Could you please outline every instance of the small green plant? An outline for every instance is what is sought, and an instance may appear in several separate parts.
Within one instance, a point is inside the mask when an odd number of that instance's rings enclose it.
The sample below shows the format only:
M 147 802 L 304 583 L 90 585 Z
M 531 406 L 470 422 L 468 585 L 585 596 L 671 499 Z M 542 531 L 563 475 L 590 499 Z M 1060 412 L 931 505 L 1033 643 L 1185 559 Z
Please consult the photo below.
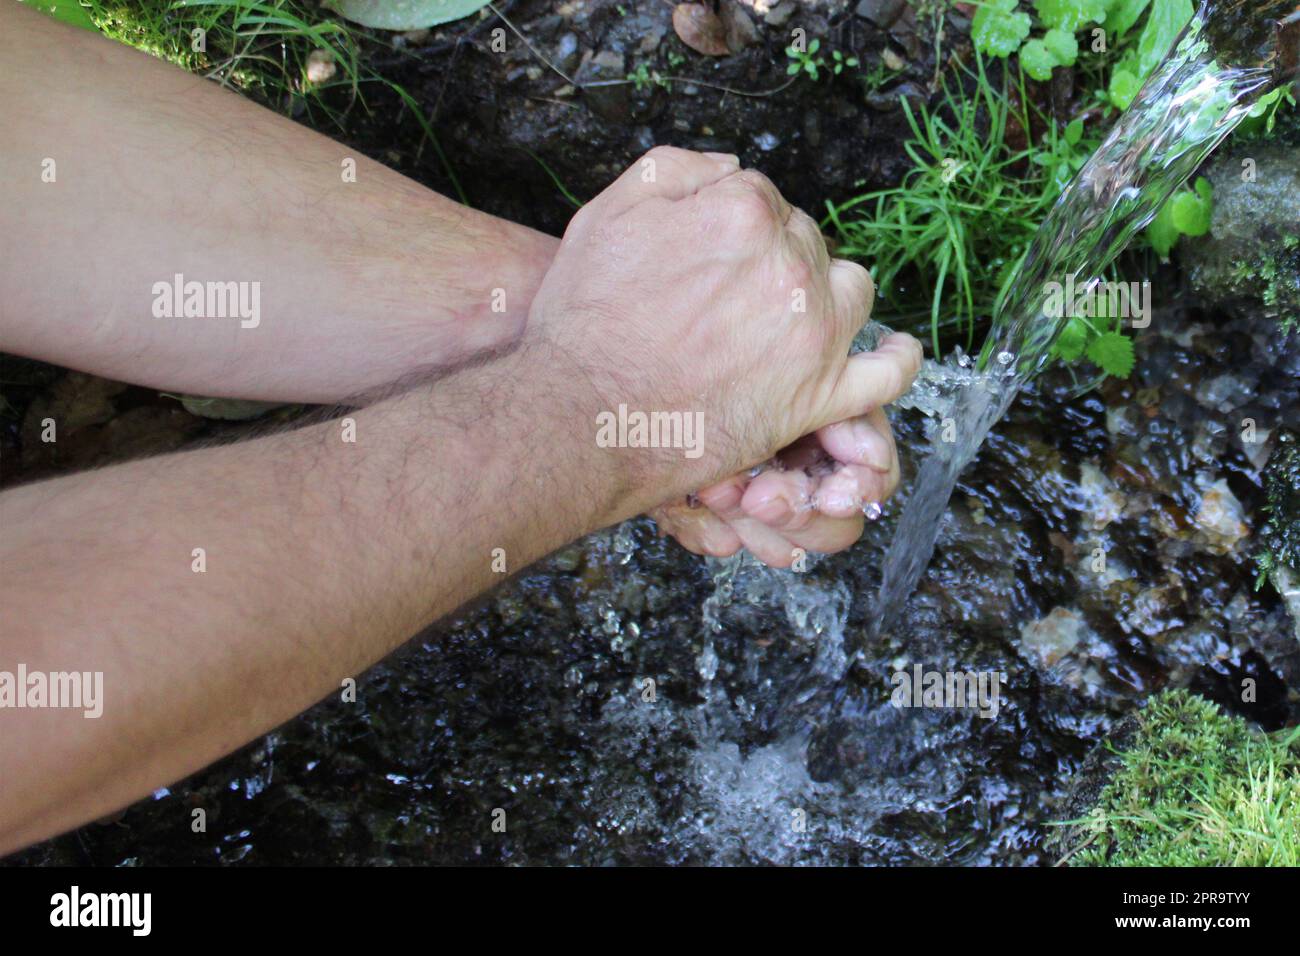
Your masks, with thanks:
M 1138 714 L 1136 731 L 1119 753 L 1117 765 L 1090 815 L 1064 823 L 1075 851 L 1067 860 L 1073 866 L 1300 866 L 1300 727 L 1269 735 L 1253 730 L 1242 719 L 1224 714 L 1215 704 L 1182 690 L 1164 692 L 1149 700 Z
M 1036 230 L 1060 192 L 1096 146 L 1079 120 L 1064 125 L 1034 109 L 1023 85 L 1006 76 L 996 85 L 988 77 L 983 58 L 978 56 L 964 83 L 944 81 L 942 101 L 935 107 L 914 108 L 900 101 L 913 134 L 904 147 L 914 166 L 897 187 L 860 195 L 842 204 L 829 204 L 826 224 L 836 230 L 841 254 L 861 260 L 872 269 L 880 300 L 889 311 L 889 324 L 919 332 L 926 323 L 936 354 L 941 354 L 941 333 L 963 331 L 967 349 L 972 348 L 978 324 L 989 319 Z M 1035 142 L 1017 145 L 1026 130 L 1042 130 Z
M 1135 45 L 1129 44 L 1125 46 L 1118 62 L 1112 71 L 1106 94 L 1111 104 L 1122 110 L 1127 109 L 1149 75 L 1169 51 L 1177 37 L 1189 23 L 1194 13 L 1193 0 L 1150 0 L 1150 7 L 1145 25 Z M 1124 6 L 1124 18 L 1119 25 L 1128 20 L 1130 28 L 1137 21 L 1147 3 Z
M 831 68 L 834 75 L 840 75 L 845 68 L 855 68 L 859 66 L 859 59 L 855 56 L 844 56 L 838 49 L 831 52 L 832 62 Z
M 824 58 L 817 56 L 821 44 L 820 39 L 815 38 L 808 44 L 806 49 L 801 49 L 796 45 L 792 45 L 785 50 L 786 54 L 792 61 L 787 67 L 787 75 L 794 76 L 802 72 L 815 81 L 819 76 L 819 71 L 826 66 Z
M 1192 0 L 1033 0 L 1036 17 L 1020 7 L 1019 0 L 984 0 L 972 21 L 971 37 L 976 49 L 986 55 L 1005 59 L 1017 54 L 1021 69 L 1033 80 L 1049 81 L 1055 68 L 1073 66 L 1079 55 L 1078 31 L 1087 29 L 1093 42 L 1100 41 L 1104 49 L 1122 48 L 1122 56 L 1110 74 L 1104 97 L 1107 102 L 1125 110 L 1149 74 L 1193 16 Z M 1136 44 L 1124 44 L 1129 32 L 1145 13 L 1148 19 Z M 1029 39 L 1036 25 L 1043 30 L 1042 35 Z
M 819 78 L 821 70 L 828 69 L 834 75 L 839 75 L 847 68 L 855 68 L 859 66 L 859 58 L 851 55 L 847 56 L 837 49 L 830 52 L 831 60 L 829 65 L 824 57 L 818 55 L 821 45 L 820 39 L 814 38 L 804 50 L 793 44 L 784 51 L 791 61 L 787 67 L 787 75 L 794 76 L 803 73 L 815 81 Z
M 1131 374 L 1135 364 L 1135 354 L 1132 340 L 1122 332 L 1121 318 L 1103 314 L 1098 316 L 1072 316 L 1053 346 L 1053 356 L 1064 363 L 1075 363 L 1085 357 L 1099 368 L 1104 374 L 1118 378 L 1126 378 Z
M 652 70 L 646 62 L 639 64 L 634 71 L 626 75 L 626 79 L 631 82 L 638 93 L 653 86 L 666 88 L 670 85 L 656 70 Z
M 892 68 L 882 59 L 875 64 L 871 70 L 863 73 L 861 79 L 866 89 L 870 91 L 876 91 L 904 72 L 906 68 Z
M 1209 181 L 1202 177 L 1198 177 L 1193 188 L 1182 188 L 1168 199 L 1146 231 L 1146 239 L 1161 258 L 1166 260 L 1181 236 L 1199 237 L 1209 232 L 1211 226 L 1213 210 L 1213 188 Z

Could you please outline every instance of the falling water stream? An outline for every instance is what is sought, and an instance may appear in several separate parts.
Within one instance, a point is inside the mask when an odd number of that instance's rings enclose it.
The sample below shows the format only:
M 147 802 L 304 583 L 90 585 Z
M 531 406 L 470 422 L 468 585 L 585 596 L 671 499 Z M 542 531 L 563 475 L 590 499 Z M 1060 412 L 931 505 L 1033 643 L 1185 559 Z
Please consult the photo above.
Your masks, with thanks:
M 1159 399 L 1112 408 L 1089 396 L 1070 403 L 1047 375 L 990 435 L 1021 389 L 1043 369 L 1064 320 L 1046 316 L 1040 302 L 1046 282 L 1095 278 L 1275 80 L 1261 53 L 1271 24 L 1245 0 L 1224 0 L 1198 17 L 1043 224 L 980 355 L 930 363 L 899 405 L 921 412 L 896 421 L 901 444 L 929 449 L 896 527 L 869 525 L 859 552 L 826 557 L 803 574 L 772 570 L 742 556 L 702 566 L 637 520 L 572 545 L 368 675 L 356 707 L 329 700 L 262 740 L 133 810 L 127 825 L 93 826 L 32 852 L 51 862 L 171 863 L 643 863 L 1036 864 L 1058 859 L 1042 842 L 1044 823 L 1069 816 L 1058 799 L 1082 756 L 1153 688 L 1256 678 L 1266 698 L 1272 671 L 1249 656 L 1282 629 L 1253 593 L 1253 569 L 1229 547 L 1211 551 L 1186 528 L 1201 477 L 1223 484 L 1227 427 L 1271 391 L 1274 410 L 1300 409 L 1292 368 L 1245 323 L 1212 327 L 1232 340 L 1198 351 L 1195 332 L 1155 323 L 1133 389 L 1174 383 Z M 960 709 L 894 707 L 885 675 L 917 667 L 1008 672 L 1008 691 L 994 719 Z M 177 842 L 174 823 L 199 805 L 213 808 L 211 832 Z M 937 587 L 912 592 L 930 560 L 946 512 L 943 560 L 930 572 Z M 1086 567 L 1086 549 L 1102 534 L 1111 546 L 1104 574 Z M 887 552 L 876 605 L 863 600 L 881 580 L 860 554 Z M 986 453 L 962 480 L 963 502 L 947 508 L 957 479 L 988 438 Z M 1127 462 L 1141 464 L 1141 482 L 1110 477 Z M 488 832 L 501 807 L 509 813 L 509 833 Z M 883 327 L 870 325 L 858 346 L 868 349 Z
M 1037 233 L 995 317 L 978 364 L 979 374 L 962 376 L 958 387 L 949 390 L 938 418 L 950 418 L 950 427 L 935 432 L 929 453 L 914 484 L 883 565 L 883 578 L 872 617 L 877 634 L 890 627 L 930 561 L 944 511 L 961 472 L 974 458 L 991 428 L 1005 413 L 1019 390 L 1046 366 L 1051 347 L 1070 318 L 1068 309 L 1060 316 L 1049 315 L 1044 306 L 1049 282 L 1070 283 L 1081 294 L 1098 286 L 1105 271 L 1136 233 L 1151 221 L 1169 196 L 1194 173 L 1212 150 L 1245 118 L 1256 101 L 1276 84 L 1274 66 L 1230 66 L 1231 62 L 1258 61 L 1257 45 L 1264 42 L 1260 23 L 1238 24 L 1242 4 L 1203 4 L 1170 54 L 1157 69 L 1096 152 L 1062 194 Z M 923 385 L 932 389 L 946 381 L 941 370 L 930 370 Z

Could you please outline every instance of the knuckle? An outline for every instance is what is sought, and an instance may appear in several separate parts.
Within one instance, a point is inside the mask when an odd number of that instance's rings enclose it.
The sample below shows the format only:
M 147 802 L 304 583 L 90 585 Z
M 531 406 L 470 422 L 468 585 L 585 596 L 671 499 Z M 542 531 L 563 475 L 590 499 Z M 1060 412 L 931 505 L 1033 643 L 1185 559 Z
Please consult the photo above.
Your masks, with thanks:
M 769 202 L 759 193 L 749 186 L 733 192 L 728 202 L 727 214 L 733 228 L 745 235 L 756 235 L 772 231 L 776 225 L 775 217 Z
M 816 295 L 814 284 L 815 273 L 813 264 L 808 261 L 806 257 L 798 256 L 790 259 L 786 262 L 782 275 L 783 284 L 786 290 L 803 290 L 809 299 L 815 299 Z M 815 313 L 818 303 L 810 300 L 807 304 L 809 313 Z
M 874 300 L 875 289 L 874 283 L 868 270 L 860 264 L 846 260 L 837 260 L 837 264 L 842 272 L 846 287 L 855 305 L 862 305 L 869 309 Z
M 589 231 L 598 220 L 597 216 L 590 202 L 577 210 L 571 218 L 565 232 L 566 237 Z

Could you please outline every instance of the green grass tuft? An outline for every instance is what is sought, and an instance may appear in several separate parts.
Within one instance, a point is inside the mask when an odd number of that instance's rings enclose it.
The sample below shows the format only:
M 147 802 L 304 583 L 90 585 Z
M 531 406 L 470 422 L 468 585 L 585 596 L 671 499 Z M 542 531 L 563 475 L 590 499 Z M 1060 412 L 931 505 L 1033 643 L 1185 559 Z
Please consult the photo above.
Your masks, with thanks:
M 1149 700 L 1139 714 L 1139 730 L 1120 755 L 1118 767 L 1102 791 L 1093 813 L 1067 824 L 1079 828 L 1083 843 L 1069 860 L 1070 865 L 1149 866 L 1300 866 L 1300 727 L 1269 736 L 1251 729 L 1242 719 L 1224 714 L 1215 704 L 1182 690 L 1163 693 Z
M 913 166 L 898 187 L 860 195 L 840 205 L 828 204 L 827 222 L 837 234 L 840 255 L 862 261 L 871 269 L 890 325 L 920 333 L 928 326 L 936 356 L 941 354 L 940 333 L 964 332 L 968 352 L 973 347 L 977 327 L 992 315 L 995 304 L 1052 204 L 1098 143 L 1083 137 L 1080 124 L 1063 125 L 1033 109 L 1022 78 L 994 83 L 987 74 L 983 57 L 977 57 L 974 71 L 967 70 L 966 85 L 945 80 L 941 104 L 915 110 L 902 100 L 913 137 L 904 145 Z

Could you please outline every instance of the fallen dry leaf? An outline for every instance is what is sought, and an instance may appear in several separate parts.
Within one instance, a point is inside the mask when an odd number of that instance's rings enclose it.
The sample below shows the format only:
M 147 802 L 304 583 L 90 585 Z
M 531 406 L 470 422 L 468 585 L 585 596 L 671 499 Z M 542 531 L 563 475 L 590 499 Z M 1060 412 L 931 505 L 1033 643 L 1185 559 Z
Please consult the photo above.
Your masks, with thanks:
M 712 56 L 726 56 L 729 52 L 726 27 L 720 17 L 707 7 L 698 3 L 682 3 L 674 7 L 672 18 L 674 32 L 690 48 L 702 54 Z

